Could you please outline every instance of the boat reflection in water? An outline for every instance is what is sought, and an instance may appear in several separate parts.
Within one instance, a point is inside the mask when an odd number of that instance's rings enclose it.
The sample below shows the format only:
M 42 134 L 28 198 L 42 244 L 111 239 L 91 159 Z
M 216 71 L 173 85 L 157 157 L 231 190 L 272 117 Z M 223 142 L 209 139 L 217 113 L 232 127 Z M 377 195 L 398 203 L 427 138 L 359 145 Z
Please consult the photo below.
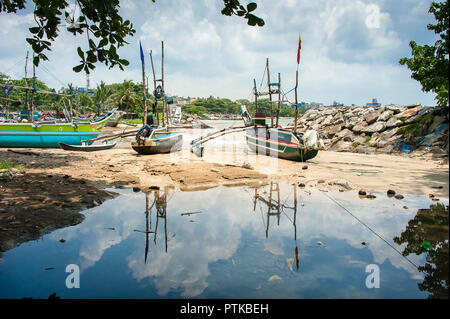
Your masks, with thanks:
M 174 189 L 174 186 L 165 186 L 163 192 L 158 188 L 151 188 L 145 191 L 145 198 L 146 202 L 145 217 L 146 231 L 134 230 L 136 231 L 145 233 L 146 239 L 145 252 L 144 259 L 144 263 L 147 263 L 148 254 L 149 250 L 149 246 L 150 234 L 153 234 L 153 240 L 156 246 L 156 241 L 157 237 L 159 222 L 161 219 L 164 224 L 165 253 L 168 249 L 167 232 L 167 197 L 170 189 Z M 154 208 L 155 214 L 154 218 L 156 218 L 155 226 L 153 230 L 151 224 L 151 217 L 153 208 Z M 150 196 L 154 197 L 150 206 Z
M 270 182 L 264 185 L 231 187 L 221 186 L 199 191 L 185 191 L 172 187 L 151 187 L 136 191 L 117 188 L 119 196 L 87 211 L 85 220 L 78 225 L 57 230 L 38 241 L 25 243 L 3 254 L 0 266 L 0 298 L 45 297 L 54 292 L 62 298 L 238 298 L 246 299 L 293 298 L 448 298 L 448 199 L 439 199 L 443 205 L 432 202 L 428 196 L 405 195 L 402 201 L 379 194 L 372 200 L 358 200 L 358 191 L 324 193 L 315 189 L 306 189 L 283 182 Z M 65 285 L 67 264 L 75 264 L 80 266 L 81 289 L 67 289 Z M 365 284 L 367 275 L 366 267 L 371 264 L 379 265 L 381 276 L 379 289 L 368 289 Z
M 267 207 L 266 216 L 266 221 L 265 230 L 266 240 L 269 236 L 269 226 L 271 217 L 276 217 L 278 227 L 280 224 L 280 218 L 282 213 L 292 222 L 294 229 L 295 253 L 296 269 L 298 273 L 299 269 L 299 259 L 298 255 L 297 234 L 296 220 L 297 210 L 297 186 L 294 184 L 292 185 L 293 189 L 293 206 L 291 207 L 286 205 L 280 201 L 280 188 L 279 183 L 275 182 L 270 182 L 269 197 L 268 199 L 259 194 L 259 189 L 257 188 L 254 189 L 253 210 L 256 211 L 257 203 L 263 204 Z M 288 215 L 287 211 L 292 211 L 292 218 Z M 289 198 L 284 201 L 286 202 Z

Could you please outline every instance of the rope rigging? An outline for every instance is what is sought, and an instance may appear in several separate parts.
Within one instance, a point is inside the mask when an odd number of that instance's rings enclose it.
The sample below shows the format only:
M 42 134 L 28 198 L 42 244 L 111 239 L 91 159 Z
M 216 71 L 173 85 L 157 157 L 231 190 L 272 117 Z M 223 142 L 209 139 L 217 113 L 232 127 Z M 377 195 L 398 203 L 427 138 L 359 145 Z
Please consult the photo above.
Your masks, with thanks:
M 341 204 L 331 197 L 325 193 L 321 192 L 322 193 L 331 200 L 343 209 L 354 218 L 370 231 L 378 237 L 388 245 L 402 257 L 408 261 L 410 263 L 417 269 L 419 268 L 415 263 L 405 256 L 396 248 L 391 244 L 375 231 L 370 227 L 353 214 L 346 208 Z

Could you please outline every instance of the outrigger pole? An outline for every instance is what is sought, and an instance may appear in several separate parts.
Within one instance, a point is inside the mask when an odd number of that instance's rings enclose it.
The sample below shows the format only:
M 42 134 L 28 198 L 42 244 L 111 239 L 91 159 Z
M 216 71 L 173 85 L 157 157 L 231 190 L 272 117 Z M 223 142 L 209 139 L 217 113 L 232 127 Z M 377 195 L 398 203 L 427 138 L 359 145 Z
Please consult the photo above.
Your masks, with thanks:
M 204 136 L 201 136 L 191 141 L 191 152 L 200 157 L 204 156 L 203 155 L 203 144 L 210 140 L 220 137 L 227 134 L 239 132 L 249 129 L 249 126 L 244 126 L 242 127 L 238 127 L 226 128 L 216 131 L 210 133 Z M 251 125 L 256 128 L 265 128 L 265 126 L 263 125 Z
M 72 97 L 72 95 L 64 94 L 53 92 L 42 90 L 41 90 L 37 88 L 36 89 L 29 87 L 20 86 L 16 85 L 12 85 L 11 87 L 12 87 L 15 89 L 19 88 L 20 89 L 35 91 L 36 91 L 39 93 L 54 95 L 68 97 Z M 0 84 L 4 84 L 5 83 L 0 83 Z

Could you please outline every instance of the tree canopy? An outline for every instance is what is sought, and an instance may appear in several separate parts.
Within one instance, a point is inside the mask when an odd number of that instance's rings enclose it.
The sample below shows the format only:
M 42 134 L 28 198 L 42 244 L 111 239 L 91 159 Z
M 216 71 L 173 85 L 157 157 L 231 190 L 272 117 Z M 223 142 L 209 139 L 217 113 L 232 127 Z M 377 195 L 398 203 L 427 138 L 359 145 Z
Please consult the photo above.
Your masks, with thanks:
M 412 58 L 405 57 L 399 60 L 400 65 L 406 65 L 412 72 L 411 77 L 421 83 L 423 92 L 434 92 L 436 95 L 437 104 L 442 107 L 448 107 L 449 99 L 449 80 L 448 76 L 449 68 L 449 7 L 448 0 L 441 2 L 433 2 L 428 12 L 434 14 L 437 24 L 428 24 L 427 28 L 439 35 L 440 39 L 436 41 L 434 45 L 419 45 L 414 41 L 409 42 L 412 52 Z
M 78 46 L 77 51 L 80 58 L 80 64 L 72 68 L 76 73 L 83 70 L 87 73 L 94 69 L 97 62 L 104 64 L 110 68 L 118 66 L 121 70 L 130 63 L 118 55 L 117 49 L 127 44 L 126 38 L 134 35 L 136 31 L 131 21 L 123 18 L 119 13 L 120 0 L 75 0 L 75 5 L 79 7 L 81 14 L 77 20 L 70 11 L 69 2 L 64 0 L 33 0 L 34 6 L 34 18 L 37 24 L 30 28 L 31 37 L 26 39 L 31 46 L 34 53 L 33 63 L 38 67 L 40 60 L 47 60 L 46 51 L 51 51 L 51 46 L 61 32 L 60 26 L 63 19 L 67 24 L 67 31 L 75 35 L 86 34 L 89 49 L 84 51 Z M 253 1 L 246 6 L 241 5 L 239 0 L 223 0 L 224 6 L 221 13 L 228 16 L 236 15 L 246 19 L 249 26 L 263 26 L 265 21 L 251 13 L 258 7 Z M 0 12 L 13 13 L 25 9 L 27 4 L 27 0 L 0 0 Z

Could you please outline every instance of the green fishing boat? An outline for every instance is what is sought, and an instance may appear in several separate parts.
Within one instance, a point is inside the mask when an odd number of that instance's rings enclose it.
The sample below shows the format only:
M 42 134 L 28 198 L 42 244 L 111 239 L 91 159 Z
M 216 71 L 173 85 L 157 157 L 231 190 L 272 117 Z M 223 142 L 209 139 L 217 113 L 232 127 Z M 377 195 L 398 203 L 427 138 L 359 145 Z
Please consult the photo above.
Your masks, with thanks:
M 313 158 L 318 154 L 318 150 L 324 148 L 323 142 L 320 139 L 317 131 L 311 130 L 304 132 L 297 131 L 297 121 L 299 104 L 297 98 L 298 76 L 298 66 L 300 62 L 301 36 L 299 42 L 297 56 L 296 84 L 294 88 L 295 98 L 295 102 L 290 102 L 281 98 L 283 94 L 281 88 L 281 76 L 278 72 L 278 82 L 272 82 L 270 76 L 269 63 L 269 59 L 266 60 L 266 68 L 264 73 L 267 74 L 267 92 L 258 92 L 255 79 L 253 89 L 255 97 L 255 105 L 256 109 L 253 118 L 244 106 L 241 106 L 243 120 L 245 124 L 250 127 L 246 130 L 246 140 L 249 148 L 256 153 L 294 161 L 300 161 L 304 162 Z M 293 129 L 283 128 L 278 124 L 281 104 L 286 102 L 295 107 L 295 116 Z M 266 125 L 266 115 L 263 113 L 258 113 L 258 98 L 261 96 L 268 96 L 270 105 L 270 125 Z M 276 105 L 276 111 L 275 116 L 273 113 L 274 105 Z M 275 101 L 271 96 L 275 95 Z M 263 127 L 256 127 L 258 125 Z
M 60 123 L 56 122 L 50 123 L 46 122 L 20 123 L 0 123 L 0 147 L 8 147 L 12 148 L 16 147 L 39 148 L 59 148 L 59 142 L 71 145 L 82 145 L 83 142 L 98 137 L 105 125 L 112 115 L 112 113 L 108 113 L 104 117 L 92 122 L 76 122 Z

